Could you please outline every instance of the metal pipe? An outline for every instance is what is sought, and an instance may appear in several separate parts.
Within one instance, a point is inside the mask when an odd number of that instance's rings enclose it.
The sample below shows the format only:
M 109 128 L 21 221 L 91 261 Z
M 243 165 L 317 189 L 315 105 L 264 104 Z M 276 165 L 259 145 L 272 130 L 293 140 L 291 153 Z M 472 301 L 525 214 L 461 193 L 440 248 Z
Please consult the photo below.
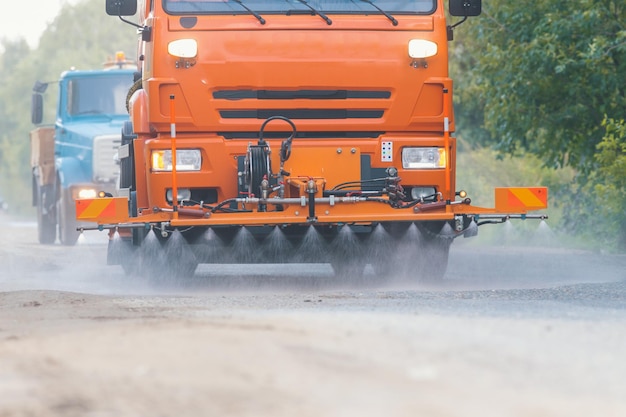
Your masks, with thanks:
M 253 197 L 244 197 L 242 198 L 238 198 L 232 199 L 238 203 L 251 204 L 295 204 L 302 205 L 303 201 L 301 197 L 293 198 L 271 198 L 265 199 Z M 356 196 L 350 197 L 339 197 L 333 196 L 331 197 L 324 197 L 314 198 L 314 202 L 317 204 L 325 204 L 348 203 L 356 203 L 362 201 L 367 201 L 367 197 L 360 197 Z M 305 201 L 305 205 L 306 205 L 306 198 Z
M 316 220 L 315 211 L 315 199 L 316 185 L 314 180 L 309 180 L 307 186 L 307 190 L 309 205 L 308 203 L 309 209 L 309 215 L 307 219 L 308 221 L 312 222 Z
M 445 193 L 446 199 L 450 198 L 451 182 L 451 170 L 450 165 L 451 161 L 450 152 L 451 154 L 450 143 L 450 131 L 451 105 L 452 96 L 449 92 L 448 88 L 443 88 L 443 97 L 444 135 L 444 145 L 446 162 L 445 169 Z
M 175 104 L 175 95 L 171 94 L 170 97 L 170 111 L 171 145 L 172 173 L 172 202 L 174 214 L 174 218 L 177 218 L 178 202 L 177 172 L 176 167 L 177 163 L 176 152 L 176 127 Z
M 536 219 L 543 220 L 548 219 L 548 214 L 477 214 L 476 218 L 488 220 L 498 220 L 519 219 L 523 220 L 528 219 Z
M 90 231 L 98 230 L 99 231 L 115 229 L 138 229 L 143 228 L 148 229 L 151 227 L 151 223 L 121 223 L 119 224 L 106 224 L 90 227 L 78 227 L 75 229 L 79 232 Z M 170 222 L 166 222 L 168 226 Z
M 444 200 L 444 201 L 433 202 L 431 203 L 419 204 L 414 207 L 414 211 L 416 212 L 433 210 L 442 208 L 446 207 L 449 203 L 449 202 Z

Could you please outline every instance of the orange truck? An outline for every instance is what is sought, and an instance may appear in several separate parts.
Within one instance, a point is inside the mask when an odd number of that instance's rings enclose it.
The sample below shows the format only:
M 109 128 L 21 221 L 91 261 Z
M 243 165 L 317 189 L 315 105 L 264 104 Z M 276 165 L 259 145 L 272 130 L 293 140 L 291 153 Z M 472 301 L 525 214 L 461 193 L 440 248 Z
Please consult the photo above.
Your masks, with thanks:
M 127 272 L 152 276 L 185 276 L 193 274 L 199 263 L 330 263 L 338 279 L 360 277 L 369 263 L 378 276 L 428 280 L 441 280 L 446 270 L 450 245 L 456 237 L 476 235 L 479 225 L 546 216 L 529 212 L 547 208 L 547 189 L 543 187 L 496 188 L 495 208 L 474 207 L 465 191 L 457 190 L 452 84 L 448 74 L 448 44 L 457 25 L 482 11 L 480 0 L 450 0 L 447 9 L 441 0 L 106 0 L 106 12 L 138 28 L 138 80 L 128 94 L 129 121 L 122 129 L 119 197 L 102 194 L 101 198 L 76 200 L 77 220 L 95 223 L 92 229 L 109 230 L 108 264 L 120 264 Z M 446 22 L 449 14 L 457 23 Z

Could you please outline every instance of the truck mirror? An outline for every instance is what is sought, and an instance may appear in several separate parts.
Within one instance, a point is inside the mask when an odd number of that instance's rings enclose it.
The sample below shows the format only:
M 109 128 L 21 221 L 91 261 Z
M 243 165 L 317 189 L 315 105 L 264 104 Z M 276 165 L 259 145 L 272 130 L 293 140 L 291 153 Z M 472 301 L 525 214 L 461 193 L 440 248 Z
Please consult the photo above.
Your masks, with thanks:
M 449 11 L 450 15 L 455 16 L 466 17 L 477 16 L 481 14 L 481 0 L 449 0 Z
M 31 120 L 33 124 L 37 125 L 41 123 L 43 119 L 43 96 L 38 93 L 33 93 L 31 101 Z
M 43 94 L 47 90 L 48 84 L 47 82 L 36 81 L 33 87 L 33 92 L 39 93 Z
M 106 14 L 113 16 L 131 16 L 135 14 L 137 10 L 137 0 L 106 0 Z

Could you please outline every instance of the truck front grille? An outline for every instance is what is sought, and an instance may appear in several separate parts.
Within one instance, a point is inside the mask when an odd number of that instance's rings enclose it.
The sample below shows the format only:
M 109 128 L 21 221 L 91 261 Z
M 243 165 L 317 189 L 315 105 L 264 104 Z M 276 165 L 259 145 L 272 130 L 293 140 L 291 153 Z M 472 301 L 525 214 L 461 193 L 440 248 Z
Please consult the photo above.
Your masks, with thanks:
M 275 116 L 283 116 L 292 119 L 321 119 L 334 120 L 357 119 L 381 119 L 390 103 L 391 92 L 384 90 L 303 89 L 293 90 L 270 90 L 241 89 L 237 90 L 218 90 L 211 93 L 216 101 L 220 116 L 225 119 L 265 119 Z M 285 103 L 293 100 L 310 100 L 316 104 L 303 108 L 287 105 L 281 109 L 270 101 Z M 242 101 L 240 109 L 219 109 L 221 101 L 229 102 Z M 341 107 L 337 106 L 337 102 L 342 102 Z
M 263 110 L 241 110 L 219 111 L 222 118 L 243 118 L 266 119 L 270 117 L 279 116 L 287 117 L 291 119 L 337 119 L 360 118 L 381 118 L 385 112 L 381 110 L 357 110 L 335 109 L 267 109 Z
M 119 163 L 117 155 L 119 147 L 121 143 L 121 135 L 117 134 L 112 135 L 102 135 L 94 138 L 93 149 L 93 182 L 115 182 L 119 176 Z
M 240 90 L 220 90 L 213 93 L 215 99 L 237 100 L 246 99 L 274 100 L 309 99 L 314 100 L 334 100 L 357 99 L 389 99 L 391 95 L 390 91 L 366 90 L 368 91 L 360 90 L 249 90 L 244 89 Z

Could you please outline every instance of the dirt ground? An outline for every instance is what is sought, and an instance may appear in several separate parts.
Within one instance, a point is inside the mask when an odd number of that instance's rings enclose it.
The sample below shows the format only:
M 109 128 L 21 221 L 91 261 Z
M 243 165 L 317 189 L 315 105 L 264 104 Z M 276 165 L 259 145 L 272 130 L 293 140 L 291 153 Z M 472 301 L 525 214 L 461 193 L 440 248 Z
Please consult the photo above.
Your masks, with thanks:
M 124 275 L 103 265 L 104 247 L 98 243 L 68 248 L 36 245 L 33 223 L 4 221 L 5 236 L 0 246 L 0 417 L 105 416 L 412 416 L 626 416 L 626 364 L 622 357 L 626 341 L 623 297 L 592 305 L 572 302 L 587 293 L 585 287 L 569 286 L 548 289 L 464 291 L 450 290 L 297 290 L 269 286 L 261 292 L 249 289 L 168 293 L 121 285 Z M 624 285 L 613 277 L 611 285 Z

